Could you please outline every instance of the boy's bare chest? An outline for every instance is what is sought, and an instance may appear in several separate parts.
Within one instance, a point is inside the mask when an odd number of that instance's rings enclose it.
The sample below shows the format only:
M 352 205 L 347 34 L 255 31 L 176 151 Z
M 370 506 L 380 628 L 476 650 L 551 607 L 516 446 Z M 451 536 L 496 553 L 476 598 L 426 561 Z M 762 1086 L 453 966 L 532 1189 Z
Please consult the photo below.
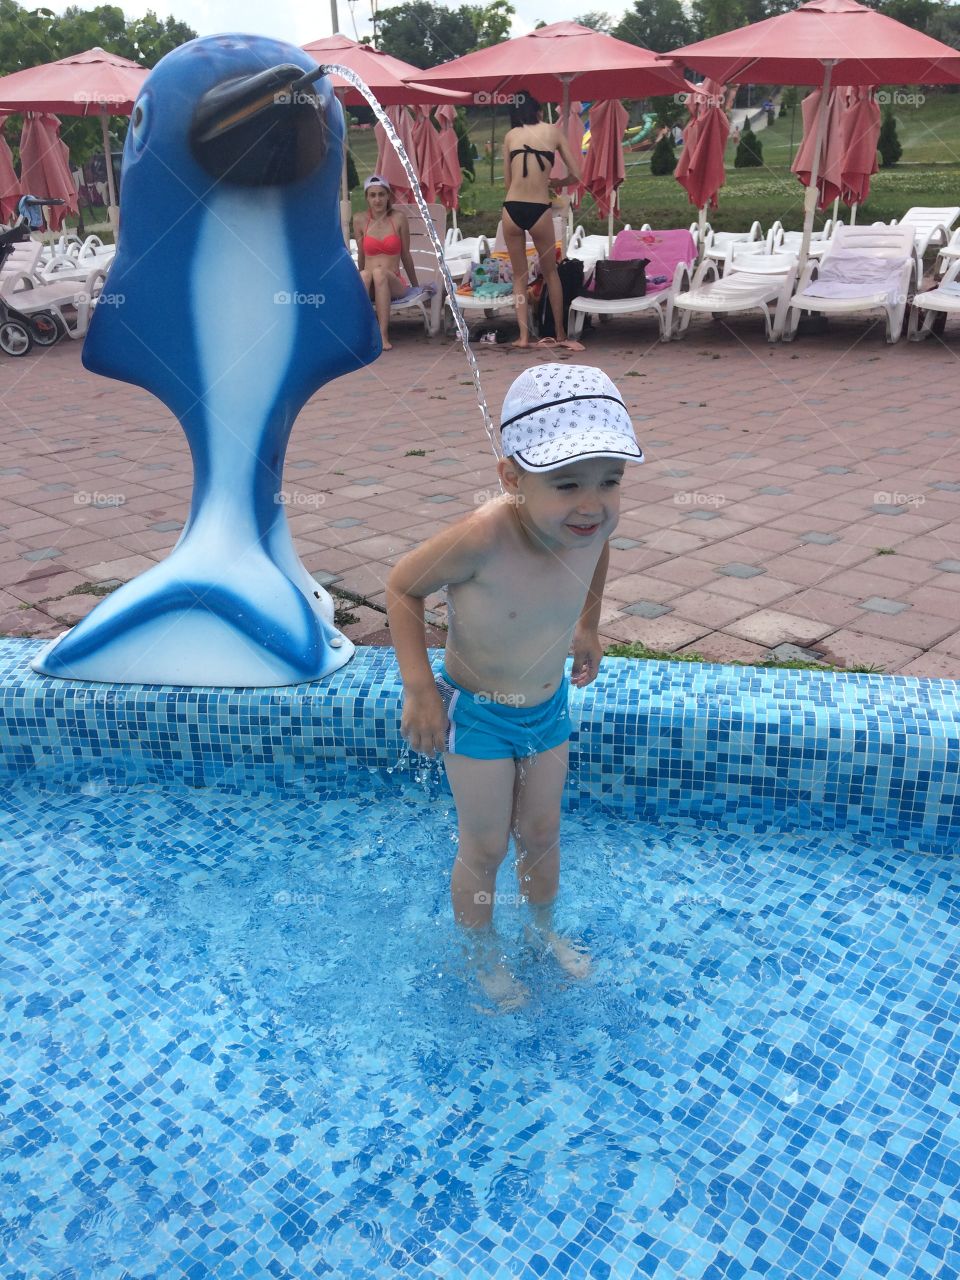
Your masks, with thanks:
M 519 642 L 543 637 L 546 633 L 557 634 L 572 627 L 580 615 L 600 552 L 586 549 L 570 560 L 511 554 L 498 555 L 472 580 L 457 587 L 453 609 L 461 614 L 459 620 L 488 634 L 492 632 Z

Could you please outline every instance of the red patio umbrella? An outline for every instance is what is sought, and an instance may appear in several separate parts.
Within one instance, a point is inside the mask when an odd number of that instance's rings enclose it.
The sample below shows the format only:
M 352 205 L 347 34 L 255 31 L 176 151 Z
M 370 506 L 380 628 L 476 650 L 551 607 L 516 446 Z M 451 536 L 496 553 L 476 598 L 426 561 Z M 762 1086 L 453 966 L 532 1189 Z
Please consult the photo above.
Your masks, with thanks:
M 590 116 L 591 136 L 582 171 L 582 187 L 593 195 L 600 215 L 608 217 L 608 252 L 612 241 L 612 218 L 615 192 L 624 180 L 625 174 L 622 143 L 623 134 L 629 121 L 628 114 L 618 99 L 592 104 Z
M 707 78 L 699 85 L 690 87 L 687 103 L 692 118 L 684 130 L 684 146 L 673 176 L 687 192 L 691 203 L 698 208 L 702 243 L 707 206 L 717 207 L 717 192 L 725 181 L 724 152 L 731 127 L 724 108 L 725 86 Z
M 653 52 L 572 22 L 558 22 L 415 74 L 419 83 L 471 89 L 489 102 L 490 94 L 509 93 L 525 88 L 541 101 L 557 101 L 557 90 L 562 88 L 563 122 L 569 117 L 570 85 L 575 84 L 579 99 L 635 98 L 673 93 L 684 89 L 684 83 L 670 61 Z
M 45 209 L 48 226 L 55 231 L 60 231 L 68 212 L 78 213 L 78 194 L 70 170 L 68 149 L 59 136 L 60 121 L 53 115 L 28 113 L 25 118 L 20 142 L 21 174 L 20 184 L 24 193 L 43 198 L 63 199 L 65 204 Z
M 470 101 L 470 95 L 414 83 L 420 73 L 419 68 L 384 52 L 359 43 L 338 32 L 331 36 L 315 40 L 301 47 L 320 64 L 339 64 L 357 73 L 383 105 L 392 105 Z M 352 83 L 334 73 L 330 78 L 337 95 L 345 105 L 354 106 L 366 103 L 365 99 Z
M 441 126 L 439 137 L 441 156 L 441 175 L 437 190 L 437 198 L 444 206 L 452 211 L 455 225 L 462 175 L 458 152 L 458 139 L 454 124 L 456 109 L 451 105 L 441 105 L 435 109 L 435 115 Z
M 23 193 L 14 168 L 11 152 L 3 131 L 7 119 L 3 118 L 0 122 L 0 221 L 10 222 L 16 213 L 18 202 Z
M 52 112 L 58 115 L 100 115 L 105 154 L 110 209 L 117 205 L 107 121 L 110 115 L 129 115 L 142 85 L 148 74 L 148 69 L 124 57 L 95 48 L 43 65 L 25 69 L 0 78 L 0 111 L 34 113 Z
M 826 111 L 831 85 L 873 85 L 879 83 L 960 83 L 960 52 L 852 0 L 811 0 L 793 11 L 674 50 L 671 55 L 681 65 L 690 66 L 720 81 L 814 85 L 822 89 L 813 167 L 806 195 L 801 267 L 807 256 L 817 190 L 817 176 L 826 123 Z
M 855 222 L 857 206 L 865 202 L 869 194 L 871 176 L 878 172 L 877 146 L 881 123 L 881 113 L 871 88 L 851 88 L 849 92 L 849 102 L 842 121 L 843 156 L 841 166 L 841 197 L 846 204 L 851 206 L 851 222 Z
M 372 91 L 382 106 L 414 105 L 422 103 L 468 101 L 470 95 L 424 86 L 416 86 L 408 82 L 408 77 L 416 76 L 418 70 L 415 66 L 339 33 L 301 46 L 321 65 L 340 65 L 355 72 Z M 346 107 L 366 104 L 366 99 L 350 81 L 336 74 L 330 74 L 335 94 Z M 341 184 L 341 216 L 345 239 L 349 242 L 349 197 L 347 185 L 347 146 L 345 146 L 343 174 Z M 381 148 L 381 156 L 378 160 L 378 172 L 382 173 L 384 132 L 378 124 L 378 138 Z M 407 184 L 407 178 L 399 160 L 396 165 L 387 165 Z M 405 184 L 406 199 L 412 200 L 412 190 Z
M 842 181 L 843 142 L 842 132 L 843 122 L 846 111 L 843 90 L 835 89 L 830 93 L 827 107 L 822 149 L 817 164 L 816 149 L 822 90 L 814 90 L 803 99 L 802 110 L 804 127 L 803 138 L 790 168 L 803 185 L 809 187 L 813 179 L 818 193 L 817 206 L 822 211 L 840 196 Z

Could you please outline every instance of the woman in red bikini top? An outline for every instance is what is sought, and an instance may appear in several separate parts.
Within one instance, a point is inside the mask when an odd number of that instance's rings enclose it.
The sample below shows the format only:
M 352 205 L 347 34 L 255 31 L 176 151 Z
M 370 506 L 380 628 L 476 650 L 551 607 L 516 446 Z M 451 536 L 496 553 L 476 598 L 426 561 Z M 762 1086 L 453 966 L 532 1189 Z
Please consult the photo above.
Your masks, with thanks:
M 514 281 L 525 280 L 530 270 L 526 252 L 526 236 L 530 235 L 538 255 L 540 272 L 547 288 L 557 337 L 542 339 L 540 345 L 559 345 L 583 351 L 583 344 L 567 339 L 564 326 L 562 289 L 557 271 L 551 191 L 580 183 L 580 169 L 559 126 L 542 123 L 540 105 L 527 91 L 519 91 L 510 107 L 511 127 L 504 139 L 503 150 L 504 181 L 507 189 L 502 221 L 504 238 L 510 255 Z M 524 290 L 515 296 L 520 338 L 512 345 L 524 348 L 530 346 L 528 307 Z M 550 178 L 557 151 L 567 168 L 567 176 L 559 181 Z
M 409 287 L 418 285 L 416 271 L 410 255 L 409 228 L 406 216 L 393 206 L 391 189 L 385 179 L 378 175 L 372 175 L 364 182 L 367 210 L 354 216 L 354 234 L 358 248 L 358 267 L 363 281 L 374 302 L 381 333 L 383 350 L 391 350 L 388 333 L 391 300 L 402 295 Z M 408 283 L 398 274 L 401 261 L 406 272 Z

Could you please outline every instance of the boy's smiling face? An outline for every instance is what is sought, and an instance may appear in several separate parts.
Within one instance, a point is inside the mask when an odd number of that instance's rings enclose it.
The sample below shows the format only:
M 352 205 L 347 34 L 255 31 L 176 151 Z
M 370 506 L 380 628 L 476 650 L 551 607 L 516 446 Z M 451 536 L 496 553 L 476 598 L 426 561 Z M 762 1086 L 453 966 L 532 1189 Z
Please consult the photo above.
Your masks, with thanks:
M 587 458 L 548 472 L 527 472 L 510 459 L 500 460 L 498 470 L 506 492 L 518 498 L 517 513 L 519 521 L 528 533 L 547 548 L 559 550 L 605 540 L 617 526 L 620 509 L 620 483 L 625 467 L 624 461 L 613 458 Z

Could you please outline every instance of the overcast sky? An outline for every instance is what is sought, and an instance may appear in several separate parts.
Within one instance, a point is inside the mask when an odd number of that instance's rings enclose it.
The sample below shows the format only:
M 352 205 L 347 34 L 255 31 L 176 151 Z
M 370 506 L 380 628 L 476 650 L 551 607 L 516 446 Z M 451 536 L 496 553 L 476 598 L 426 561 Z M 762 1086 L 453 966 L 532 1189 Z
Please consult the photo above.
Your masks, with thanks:
M 330 0 L 221 0 L 220 0 L 126 0 L 120 4 L 128 17 L 140 16 L 150 8 L 161 17 L 171 15 L 187 23 L 201 36 L 226 31 L 271 35 L 299 45 L 330 34 L 332 29 Z M 604 10 L 619 15 L 627 6 L 623 1 L 607 6 L 587 0 L 512 0 L 517 13 L 511 35 L 521 35 L 532 29 L 540 19 L 552 21 L 571 20 L 578 15 L 593 10 Z M 359 39 L 371 32 L 371 0 L 337 0 L 340 32 Z M 82 8 L 96 8 L 96 0 L 72 0 Z M 457 0 L 446 0 L 445 7 L 458 8 Z M 50 6 L 62 12 L 65 2 Z M 380 3 L 380 12 L 392 6 Z

